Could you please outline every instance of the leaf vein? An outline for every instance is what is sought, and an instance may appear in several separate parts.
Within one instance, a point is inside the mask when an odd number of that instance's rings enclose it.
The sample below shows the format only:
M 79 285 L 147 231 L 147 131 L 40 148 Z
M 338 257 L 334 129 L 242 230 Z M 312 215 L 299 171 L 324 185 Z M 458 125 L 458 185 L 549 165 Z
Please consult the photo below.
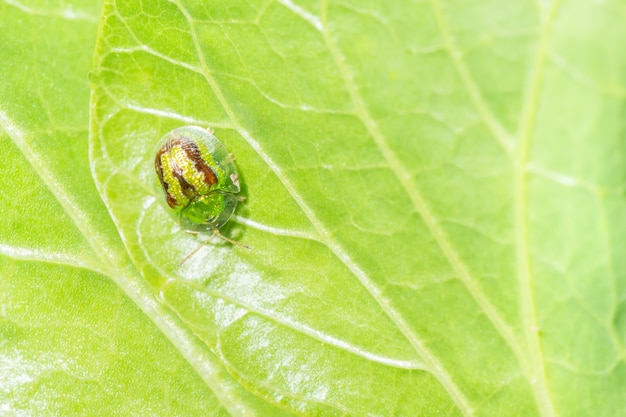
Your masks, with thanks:
M 555 413 L 548 390 L 545 368 L 539 335 L 539 327 L 535 302 L 533 295 L 533 283 L 530 248 L 528 209 L 528 182 L 530 150 L 543 82 L 543 74 L 548 56 L 549 44 L 552 26 L 559 4 L 558 0 L 548 12 L 544 14 L 533 64 L 530 69 L 521 114 L 516 160 L 514 166 L 514 204 L 517 275 L 518 279 L 524 330 L 528 351 L 527 359 L 523 367 L 542 415 L 554 417 Z
M 470 99 L 479 115 L 480 115 L 488 129 L 492 132 L 493 136 L 499 144 L 509 156 L 512 156 L 514 141 L 499 122 L 485 101 L 473 77 L 463 59 L 462 53 L 458 48 L 451 33 L 448 29 L 448 24 L 440 0 L 431 0 L 431 4 L 437 20 L 438 26 L 444 41 L 444 45 Z

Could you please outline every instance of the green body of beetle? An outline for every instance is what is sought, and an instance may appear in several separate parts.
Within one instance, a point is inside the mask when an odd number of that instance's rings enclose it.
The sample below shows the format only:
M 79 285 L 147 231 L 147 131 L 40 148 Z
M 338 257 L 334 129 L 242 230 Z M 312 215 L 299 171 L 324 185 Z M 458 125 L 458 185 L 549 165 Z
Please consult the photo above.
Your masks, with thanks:
M 182 227 L 189 232 L 200 232 L 211 231 L 229 241 L 236 243 L 220 235 L 217 230 L 225 224 L 233 214 L 240 198 L 236 195 L 240 190 L 237 172 L 231 156 L 225 147 L 209 130 L 194 126 L 186 126 L 171 131 L 162 138 L 155 156 L 155 167 L 157 176 L 166 198 L 167 203 L 174 213 L 178 215 Z

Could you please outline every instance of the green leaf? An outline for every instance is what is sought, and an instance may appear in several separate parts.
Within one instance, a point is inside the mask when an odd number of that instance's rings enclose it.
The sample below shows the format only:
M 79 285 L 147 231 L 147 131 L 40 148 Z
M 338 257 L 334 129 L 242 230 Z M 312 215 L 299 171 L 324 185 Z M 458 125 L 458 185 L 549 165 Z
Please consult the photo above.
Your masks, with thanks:
M 102 12 L 91 73 L 92 93 L 88 143 L 88 75 L 96 34 L 97 10 L 87 4 L 18 3 L 12 0 L 0 4 L 0 141 L 3 146 L 0 218 L 0 411 L 18 414 L 156 415 L 553 416 L 624 416 L 626 318 L 622 235 L 626 232 L 623 102 L 626 95 L 625 2 L 534 1 L 313 1 L 303 0 L 206 2 L 177 0 L 107 1 Z M 206 242 L 181 230 L 157 187 L 153 164 L 156 143 L 172 128 L 191 124 L 211 128 L 234 155 L 246 199 L 222 233 L 254 248 L 248 251 L 215 238 Z M 202 249 L 181 266 L 177 264 L 200 245 Z

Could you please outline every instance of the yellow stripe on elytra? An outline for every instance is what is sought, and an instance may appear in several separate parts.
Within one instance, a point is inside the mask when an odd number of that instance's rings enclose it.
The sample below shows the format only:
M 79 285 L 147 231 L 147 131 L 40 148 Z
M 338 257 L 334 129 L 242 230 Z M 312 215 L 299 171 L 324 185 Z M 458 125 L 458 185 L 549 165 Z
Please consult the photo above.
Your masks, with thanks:
M 180 184 L 173 174 L 172 163 L 172 157 L 169 152 L 166 152 L 161 155 L 161 160 L 163 172 L 163 180 L 167 185 L 167 192 L 171 198 L 175 201 L 177 206 L 183 207 L 186 206 L 189 201 L 182 191 Z

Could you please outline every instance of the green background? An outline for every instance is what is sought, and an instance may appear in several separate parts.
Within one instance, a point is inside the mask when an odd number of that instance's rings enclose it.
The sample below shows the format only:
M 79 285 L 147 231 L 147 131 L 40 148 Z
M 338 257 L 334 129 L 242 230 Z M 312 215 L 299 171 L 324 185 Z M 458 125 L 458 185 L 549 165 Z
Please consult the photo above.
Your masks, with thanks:
M 0 3 L 0 406 L 0 415 L 340 416 L 626 416 L 626 197 L 625 192 L 626 2 L 618 0 L 480 0 L 361 1 L 353 0 L 131 1 L 83 2 L 6 0 Z M 168 215 L 153 172 L 154 146 L 167 131 L 183 125 L 210 127 L 234 155 L 246 199 L 222 233 L 254 248 L 250 251 L 214 239 L 180 268 L 176 265 L 200 243 Z

